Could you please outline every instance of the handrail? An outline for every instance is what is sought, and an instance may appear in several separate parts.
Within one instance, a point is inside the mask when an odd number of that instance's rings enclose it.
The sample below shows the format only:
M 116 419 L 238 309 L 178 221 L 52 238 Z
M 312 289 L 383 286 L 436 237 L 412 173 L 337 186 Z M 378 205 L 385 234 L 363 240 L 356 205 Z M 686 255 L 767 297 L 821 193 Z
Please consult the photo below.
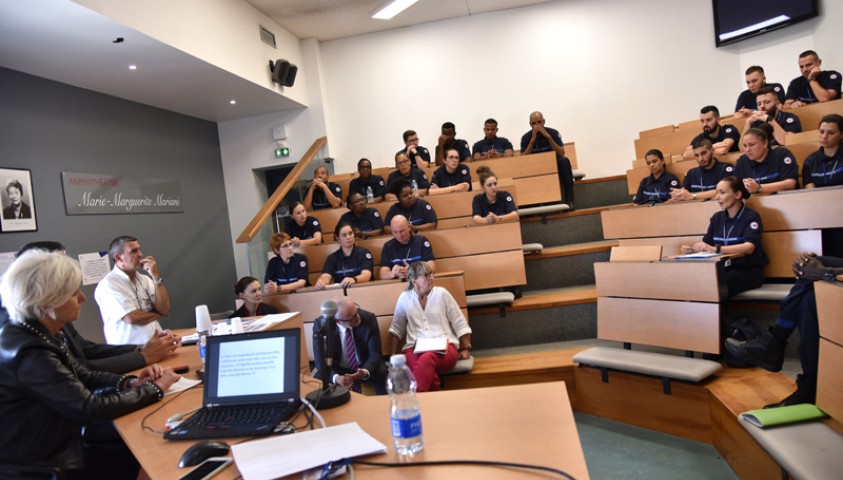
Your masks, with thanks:
M 274 211 L 316 155 L 327 143 L 327 137 L 323 136 L 315 140 L 311 146 L 284 180 L 265 203 L 236 240 L 237 243 L 247 243 L 254 239 L 264 224 L 267 222 Z

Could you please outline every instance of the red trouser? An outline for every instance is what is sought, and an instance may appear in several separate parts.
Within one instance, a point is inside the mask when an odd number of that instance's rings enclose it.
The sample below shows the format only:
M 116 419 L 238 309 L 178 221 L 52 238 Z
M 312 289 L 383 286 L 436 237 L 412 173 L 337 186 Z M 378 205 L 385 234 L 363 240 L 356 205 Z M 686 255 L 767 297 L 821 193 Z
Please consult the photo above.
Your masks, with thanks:
M 417 392 L 436 391 L 441 390 L 441 384 L 438 373 L 446 372 L 454 367 L 459 357 L 458 351 L 454 345 L 449 342 L 447 351 L 443 354 L 435 352 L 426 352 L 418 354 L 413 353 L 413 349 L 409 348 L 403 351 L 408 366 L 417 379 Z

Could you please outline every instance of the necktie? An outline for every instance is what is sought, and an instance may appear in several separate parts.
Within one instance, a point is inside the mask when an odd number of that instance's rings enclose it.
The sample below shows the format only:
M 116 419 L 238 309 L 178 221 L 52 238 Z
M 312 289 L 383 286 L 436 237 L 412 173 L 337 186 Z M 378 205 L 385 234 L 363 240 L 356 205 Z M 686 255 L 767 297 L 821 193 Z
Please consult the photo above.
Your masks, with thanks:
M 350 372 L 354 373 L 358 370 L 359 366 L 357 359 L 356 350 L 351 328 L 347 328 L 345 331 L 345 338 L 344 340 L 345 344 L 347 365 Z M 352 391 L 359 393 L 361 392 L 361 388 L 358 382 L 355 381 L 351 387 Z

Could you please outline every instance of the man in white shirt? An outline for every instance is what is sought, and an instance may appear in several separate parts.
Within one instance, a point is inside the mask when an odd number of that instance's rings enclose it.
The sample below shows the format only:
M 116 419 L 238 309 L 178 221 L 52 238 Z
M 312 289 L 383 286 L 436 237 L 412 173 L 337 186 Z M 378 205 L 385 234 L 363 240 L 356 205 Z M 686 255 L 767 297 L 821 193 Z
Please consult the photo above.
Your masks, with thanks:
M 162 278 L 159 274 L 156 261 L 150 256 L 144 257 L 137 238 L 126 236 L 119 236 L 111 242 L 109 253 L 116 264 L 109 274 L 100 281 L 95 291 L 95 299 L 100 309 L 104 324 L 104 332 L 106 340 L 109 344 L 144 344 L 161 329 L 158 319 L 169 314 L 170 308 L 170 300 Z

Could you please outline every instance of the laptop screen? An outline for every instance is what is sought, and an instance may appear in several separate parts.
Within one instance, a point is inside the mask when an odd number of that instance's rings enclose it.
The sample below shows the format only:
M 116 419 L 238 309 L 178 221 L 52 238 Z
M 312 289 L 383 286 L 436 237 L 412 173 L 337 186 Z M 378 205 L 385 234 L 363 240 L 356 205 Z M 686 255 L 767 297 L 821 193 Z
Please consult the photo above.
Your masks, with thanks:
M 207 342 L 204 406 L 265 404 L 270 403 L 281 403 L 299 399 L 300 393 L 300 329 L 283 329 L 249 333 L 209 337 Z

